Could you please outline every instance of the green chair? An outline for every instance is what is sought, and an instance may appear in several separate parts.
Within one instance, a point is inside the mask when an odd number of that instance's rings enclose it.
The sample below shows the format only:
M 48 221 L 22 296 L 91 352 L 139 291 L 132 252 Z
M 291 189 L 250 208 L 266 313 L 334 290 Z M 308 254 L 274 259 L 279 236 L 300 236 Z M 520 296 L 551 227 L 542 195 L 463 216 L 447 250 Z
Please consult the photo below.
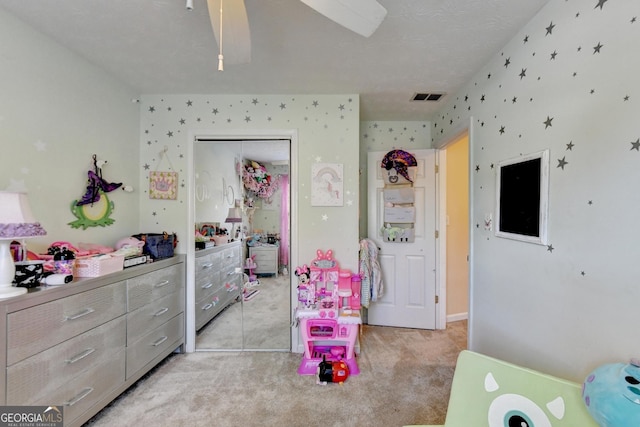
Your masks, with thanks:
M 515 365 L 474 352 L 465 350 L 460 353 L 455 370 L 445 424 L 440 426 L 422 426 L 426 427 L 502 427 L 517 426 L 540 427 L 599 427 L 589 414 L 581 398 L 581 385 Z

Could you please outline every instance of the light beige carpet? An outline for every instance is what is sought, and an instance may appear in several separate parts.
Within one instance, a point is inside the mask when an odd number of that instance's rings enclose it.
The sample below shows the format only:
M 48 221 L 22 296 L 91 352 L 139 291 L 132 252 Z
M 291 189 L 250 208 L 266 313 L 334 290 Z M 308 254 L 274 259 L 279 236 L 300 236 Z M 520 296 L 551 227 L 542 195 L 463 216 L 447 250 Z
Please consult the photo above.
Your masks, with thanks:
M 373 426 L 390 427 L 411 424 L 442 424 L 444 420 L 457 354 L 466 347 L 466 320 L 449 324 L 446 330 L 430 331 L 384 327 L 364 326 L 359 362 L 360 375 L 350 376 L 344 384 L 317 385 L 315 376 L 300 376 L 296 372 L 301 360 L 300 354 L 276 352 L 202 352 L 172 355 L 86 424 L 94 427 L 111 426 L 219 426 L 224 427 L 247 426 L 320 427 Z

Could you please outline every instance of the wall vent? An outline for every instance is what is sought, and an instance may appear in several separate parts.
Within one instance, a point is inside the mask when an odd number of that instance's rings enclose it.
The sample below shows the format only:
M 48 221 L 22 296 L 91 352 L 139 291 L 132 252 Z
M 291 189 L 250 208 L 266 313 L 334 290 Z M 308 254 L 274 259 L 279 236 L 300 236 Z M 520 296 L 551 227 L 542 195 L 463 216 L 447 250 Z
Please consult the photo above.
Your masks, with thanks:
M 439 101 L 444 95 L 444 93 L 416 93 L 412 96 L 411 100 L 414 101 L 434 101 L 432 102 Z

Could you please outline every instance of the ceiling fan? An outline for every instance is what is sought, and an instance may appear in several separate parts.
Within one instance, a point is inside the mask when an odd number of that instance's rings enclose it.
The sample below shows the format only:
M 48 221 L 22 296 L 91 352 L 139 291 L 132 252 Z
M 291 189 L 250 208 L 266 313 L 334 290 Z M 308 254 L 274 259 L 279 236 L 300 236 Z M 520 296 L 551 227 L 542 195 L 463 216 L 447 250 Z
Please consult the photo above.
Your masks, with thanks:
M 233 64 L 241 64 L 251 62 L 251 45 L 249 25 L 244 0 L 207 0 L 209 14 L 214 34 L 220 50 L 218 70 L 223 71 L 223 61 Z M 350 30 L 365 37 L 371 36 L 384 19 L 387 13 L 386 9 L 375 0 L 299 0 L 328 18 Z M 187 0 L 187 9 L 193 9 L 193 0 Z

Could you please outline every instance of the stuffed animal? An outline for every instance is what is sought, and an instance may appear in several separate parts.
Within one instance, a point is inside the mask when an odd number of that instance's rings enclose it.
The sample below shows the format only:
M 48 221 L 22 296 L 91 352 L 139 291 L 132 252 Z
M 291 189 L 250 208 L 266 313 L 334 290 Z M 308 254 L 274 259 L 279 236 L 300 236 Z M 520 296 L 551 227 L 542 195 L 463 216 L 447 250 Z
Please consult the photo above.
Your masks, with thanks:
M 601 427 L 640 427 L 640 360 L 632 359 L 629 364 L 618 363 L 602 365 L 588 375 L 583 384 L 583 400 L 590 414 Z
M 298 294 L 298 300 L 301 306 L 305 308 L 312 308 L 315 304 L 315 288 L 311 282 L 310 284 L 310 270 L 306 264 L 301 267 L 296 267 L 295 274 L 298 278 L 299 283 L 297 288 Z

